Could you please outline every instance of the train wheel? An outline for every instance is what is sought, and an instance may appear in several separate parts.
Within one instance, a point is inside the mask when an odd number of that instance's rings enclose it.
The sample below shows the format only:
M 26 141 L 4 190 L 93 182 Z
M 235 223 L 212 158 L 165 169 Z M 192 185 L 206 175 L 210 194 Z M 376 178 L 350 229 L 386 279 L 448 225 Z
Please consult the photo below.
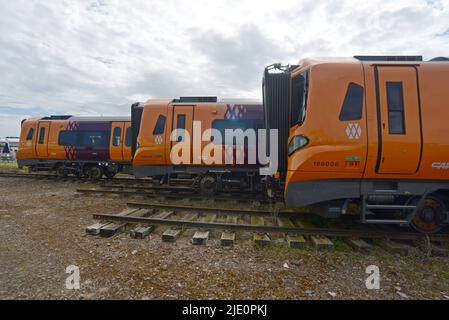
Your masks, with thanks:
M 106 173 L 105 171 L 105 176 L 110 179 L 111 179 L 117 174 L 114 172 L 107 171 Z
M 85 176 L 84 172 L 82 171 L 84 170 L 77 170 L 79 171 L 75 171 L 74 174 L 78 179 L 83 179 Z
M 101 178 L 103 174 L 103 169 L 98 166 L 94 166 L 89 169 L 89 175 L 91 179 L 97 180 Z
M 423 204 L 419 207 L 414 218 L 412 220 L 412 225 L 414 229 L 420 232 L 425 233 L 435 233 L 439 231 L 443 228 L 443 223 L 446 213 L 446 209 L 444 203 L 435 197 L 430 196 L 425 199 Z
M 56 171 L 56 175 L 61 178 L 67 177 L 67 170 L 63 167 L 65 166 L 60 166 L 58 167 L 57 167 Z
M 205 175 L 207 176 L 202 177 L 199 184 L 201 193 L 205 195 L 212 195 L 216 194 L 217 190 L 217 180 L 214 176 L 210 175 Z

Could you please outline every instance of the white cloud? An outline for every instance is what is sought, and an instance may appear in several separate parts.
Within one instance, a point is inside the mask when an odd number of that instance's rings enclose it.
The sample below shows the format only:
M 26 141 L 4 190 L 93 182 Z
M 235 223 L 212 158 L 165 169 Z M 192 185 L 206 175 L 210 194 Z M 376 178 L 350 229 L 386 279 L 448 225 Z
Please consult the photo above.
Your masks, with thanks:
M 128 1 L 110 0 L 60 1 L 0 0 L 0 136 L 18 134 L 21 118 L 38 114 L 128 114 L 130 104 L 137 100 L 143 101 L 150 97 L 173 97 L 196 94 L 236 97 L 260 98 L 260 85 L 264 65 L 274 62 L 295 63 L 305 56 L 352 56 L 356 54 L 422 54 L 427 58 L 449 54 L 449 1 L 428 0 L 394 1 L 259 1 L 224 0 L 216 1 L 173 1 Z

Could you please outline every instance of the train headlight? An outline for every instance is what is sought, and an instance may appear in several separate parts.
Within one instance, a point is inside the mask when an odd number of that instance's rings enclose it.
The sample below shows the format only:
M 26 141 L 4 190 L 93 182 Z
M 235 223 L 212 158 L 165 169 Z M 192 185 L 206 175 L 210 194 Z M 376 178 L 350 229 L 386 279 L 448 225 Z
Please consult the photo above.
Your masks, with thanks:
M 302 135 L 298 135 L 300 136 L 294 136 L 290 142 L 288 148 L 288 156 L 290 156 L 297 151 L 304 147 L 309 143 L 309 139 L 306 137 Z

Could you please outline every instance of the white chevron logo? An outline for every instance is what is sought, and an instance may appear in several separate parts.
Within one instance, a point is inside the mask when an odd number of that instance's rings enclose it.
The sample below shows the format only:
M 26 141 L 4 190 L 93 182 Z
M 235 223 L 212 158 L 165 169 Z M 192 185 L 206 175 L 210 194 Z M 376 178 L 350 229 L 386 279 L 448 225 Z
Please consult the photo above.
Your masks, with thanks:
M 354 139 L 358 139 L 361 137 L 362 133 L 362 129 L 359 125 L 358 123 L 349 123 L 347 127 L 346 128 L 346 133 L 349 139 L 353 140 Z

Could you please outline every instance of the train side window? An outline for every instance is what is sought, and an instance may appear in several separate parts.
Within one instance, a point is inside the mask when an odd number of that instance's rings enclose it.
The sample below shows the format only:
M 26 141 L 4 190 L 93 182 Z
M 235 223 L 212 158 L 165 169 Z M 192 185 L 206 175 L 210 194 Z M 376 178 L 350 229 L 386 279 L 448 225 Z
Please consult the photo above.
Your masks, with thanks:
M 386 82 L 387 96 L 388 113 L 389 131 L 390 134 L 405 134 L 404 108 L 403 95 L 403 89 L 402 82 Z
M 182 114 L 178 114 L 177 117 L 177 129 L 184 129 L 185 131 L 186 125 L 186 115 Z M 178 133 L 177 140 L 179 142 L 183 140 L 184 139 L 184 135 L 182 133 Z
M 27 135 L 26 140 L 28 141 L 33 139 L 34 132 L 34 128 L 30 128 Z
M 111 135 L 106 132 L 100 131 L 82 131 L 84 132 L 80 132 L 80 133 L 82 137 L 81 142 L 81 146 L 92 147 L 107 147 L 109 143 L 109 136 Z
M 186 117 L 184 114 L 178 114 L 177 117 L 177 129 L 185 129 Z
M 115 127 L 113 131 L 113 146 L 120 146 L 121 134 L 121 128 L 119 127 Z
M 73 131 L 61 131 L 59 134 L 58 143 L 59 145 L 64 146 L 75 146 L 79 143 L 77 143 L 78 137 L 77 132 Z
M 351 82 L 348 86 L 343 104 L 341 110 L 339 118 L 340 121 L 348 121 L 359 120 L 362 118 L 363 110 L 363 97 L 364 91 L 363 87 L 359 85 Z
M 43 144 L 44 143 L 45 135 L 45 127 L 41 127 L 43 128 L 40 128 L 39 136 L 39 140 L 38 142 L 39 144 Z
M 125 145 L 126 147 L 130 147 L 131 145 L 131 127 L 127 127 L 129 128 L 126 128 L 125 139 Z
M 155 127 L 153 131 L 153 135 L 158 135 L 163 134 L 165 126 L 166 117 L 162 115 L 159 115 L 159 116 L 156 123 Z
M 233 130 L 240 129 L 244 131 L 251 128 L 253 129 L 257 129 L 255 125 L 255 121 L 247 119 L 248 120 L 232 119 L 217 119 L 212 122 L 212 128 L 217 130 L 220 132 L 222 140 L 222 144 L 224 145 L 225 143 L 225 139 L 226 129 Z M 234 143 L 237 144 L 237 142 L 235 138 L 234 139 Z M 211 141 L 217 144 L 214 140 Z

